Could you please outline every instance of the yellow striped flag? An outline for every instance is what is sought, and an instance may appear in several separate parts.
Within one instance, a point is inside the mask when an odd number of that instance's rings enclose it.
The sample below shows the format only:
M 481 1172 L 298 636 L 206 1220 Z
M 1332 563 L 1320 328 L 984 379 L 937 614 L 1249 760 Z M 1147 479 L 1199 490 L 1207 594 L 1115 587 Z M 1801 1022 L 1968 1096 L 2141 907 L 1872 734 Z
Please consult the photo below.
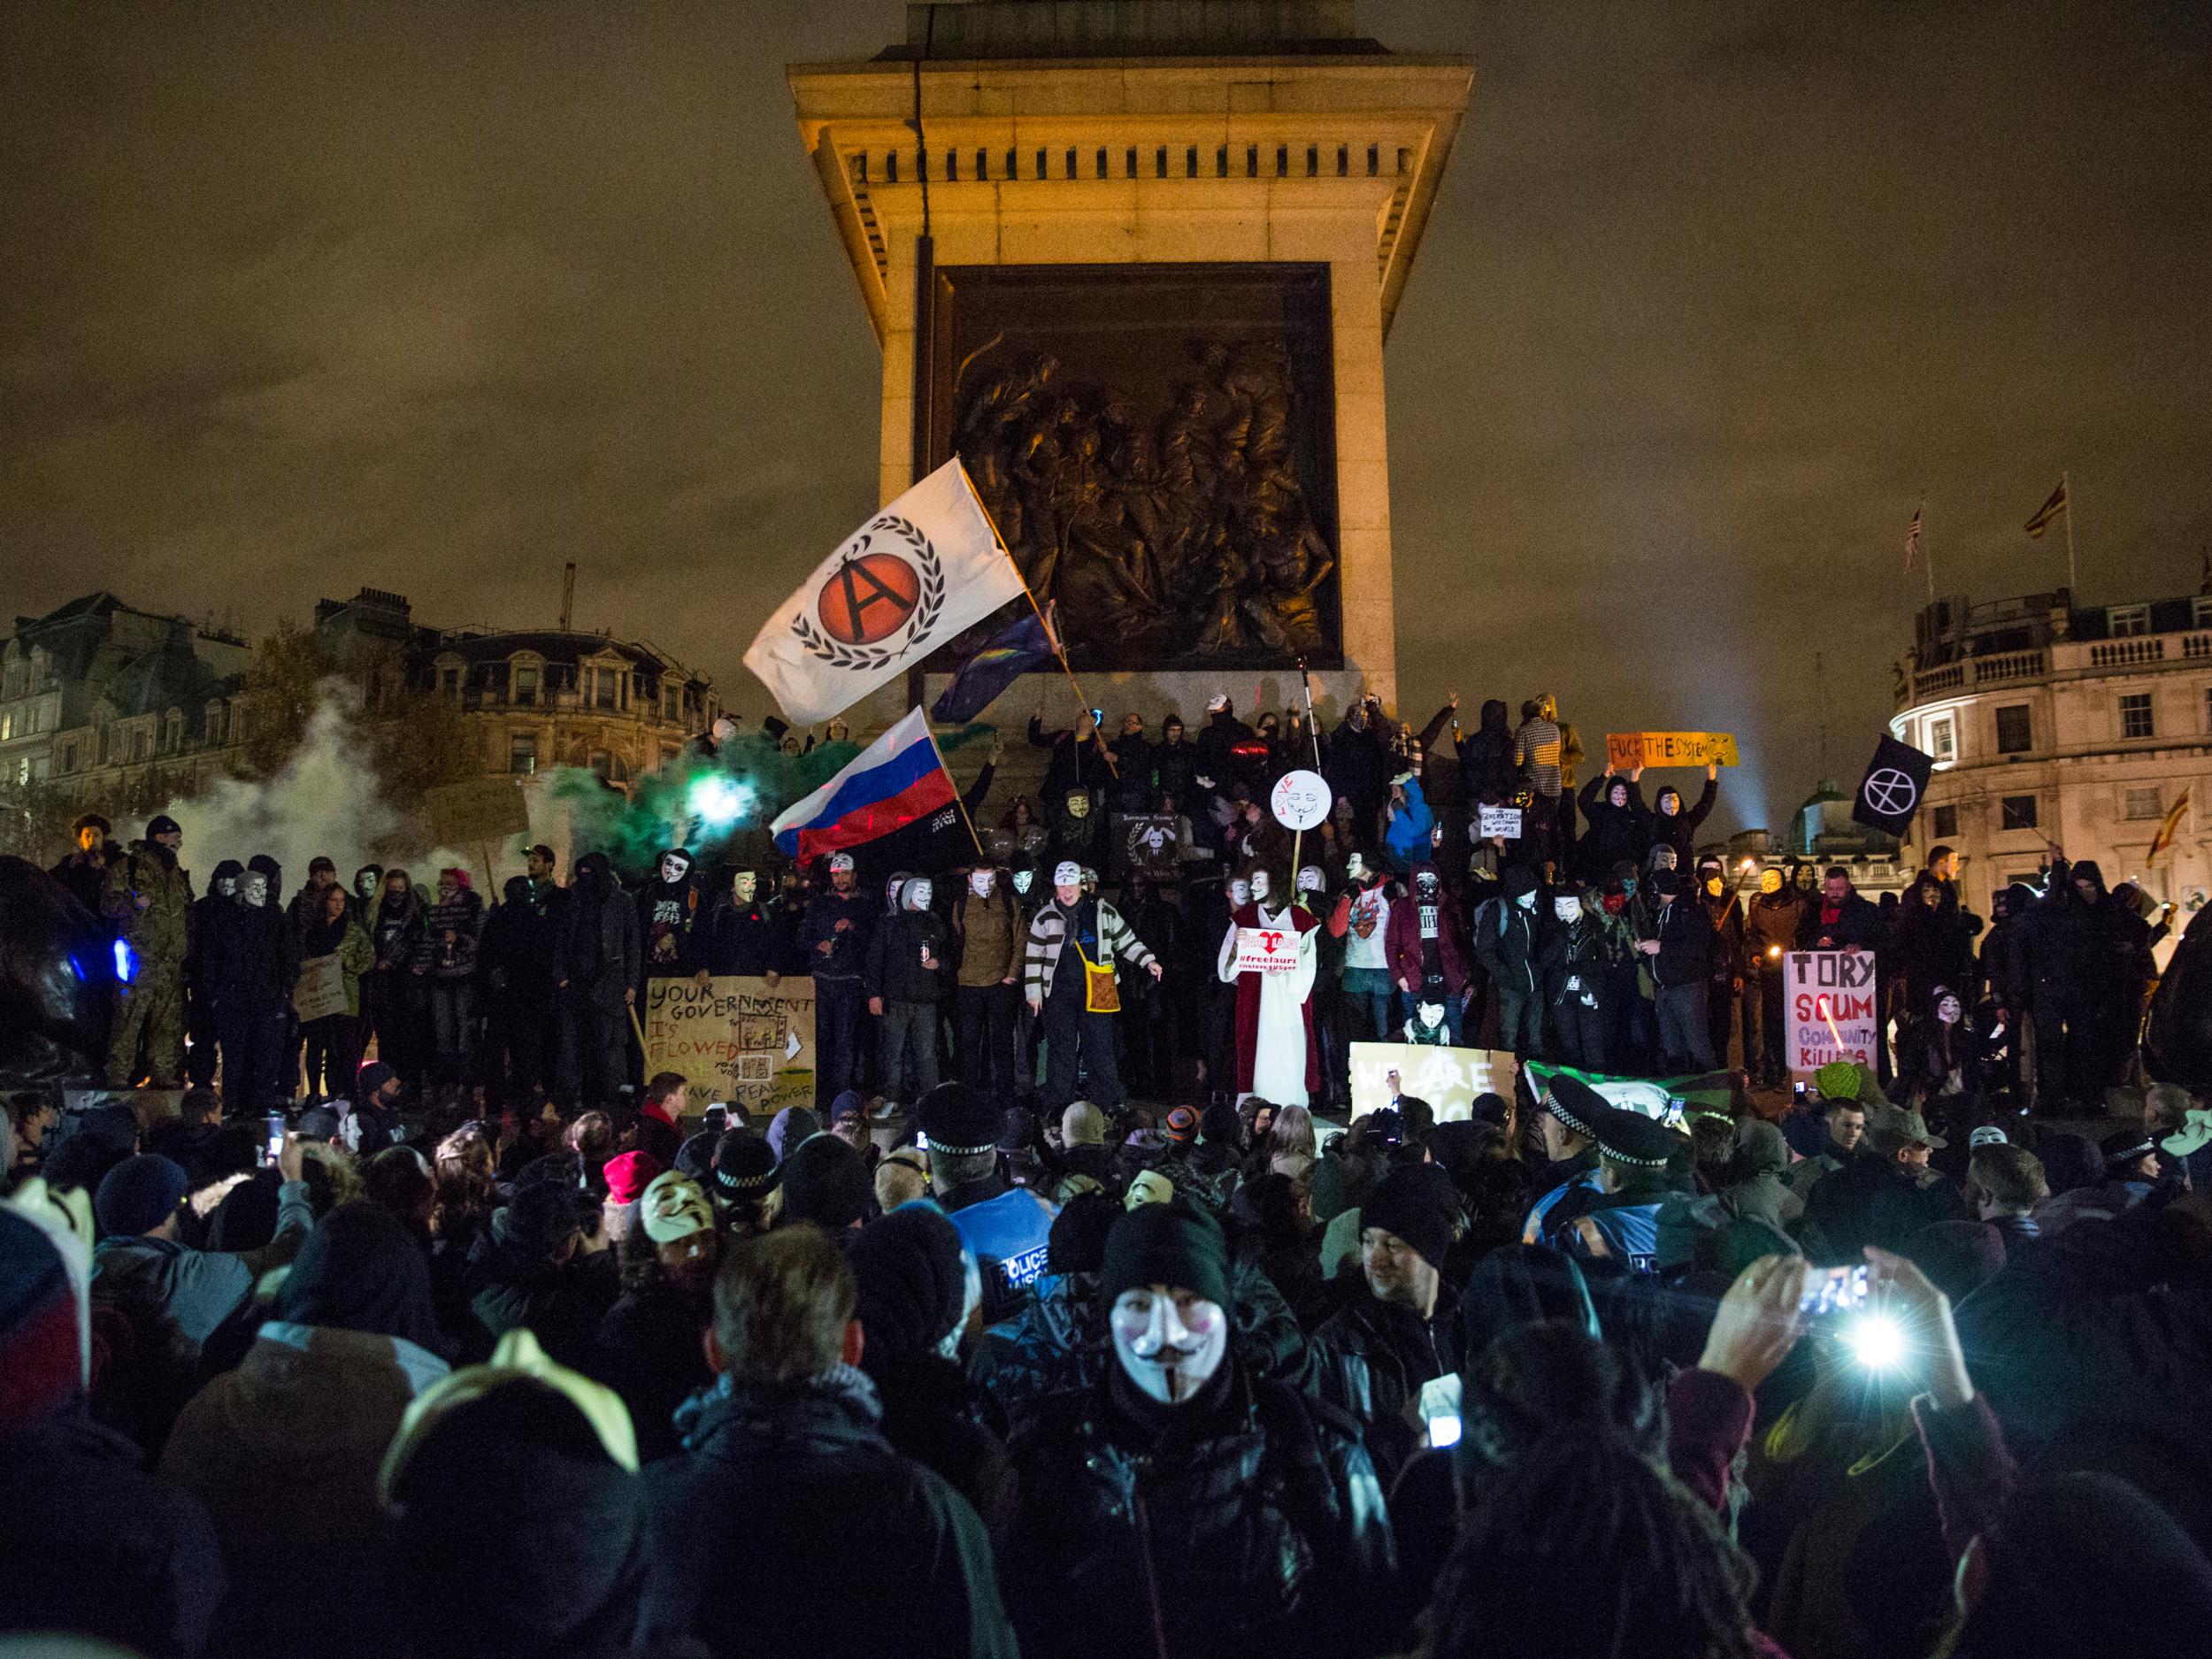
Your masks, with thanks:
M 2146 855 L 2145 868 L 2148 871 L 2161 856 L 2170 850 L 2173 846 L 2180 821 L 2187 810 L 2190 799 L 2190 787 L 2185 785 L 2163 819 Z
M 2031 518 L 2024 527 L 2030 537 L 2039 538 L 2053 520 L 2067 508 L 2066 485 L 2064 480 Z

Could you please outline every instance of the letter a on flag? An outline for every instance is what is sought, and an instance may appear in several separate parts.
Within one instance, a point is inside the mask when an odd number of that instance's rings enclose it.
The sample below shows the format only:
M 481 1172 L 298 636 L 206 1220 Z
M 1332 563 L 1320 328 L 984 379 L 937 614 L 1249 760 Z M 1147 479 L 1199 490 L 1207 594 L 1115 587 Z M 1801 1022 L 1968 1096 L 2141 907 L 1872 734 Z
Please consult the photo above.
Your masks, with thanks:
M 765 622 L 742 658 L 793 721 L 805 725 L 821 722 L 920 662 L 929 652 L 1025 590 L 1019 573 L 1001 544 L 956 456 L 878 512 L 831 555 Z

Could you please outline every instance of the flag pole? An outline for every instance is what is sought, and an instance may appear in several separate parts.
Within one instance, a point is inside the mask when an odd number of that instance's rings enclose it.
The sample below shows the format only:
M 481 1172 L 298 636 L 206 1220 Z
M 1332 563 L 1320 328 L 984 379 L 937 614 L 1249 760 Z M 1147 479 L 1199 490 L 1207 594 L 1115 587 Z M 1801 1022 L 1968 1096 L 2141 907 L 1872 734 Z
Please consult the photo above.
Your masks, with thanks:
M 1930 547 L 1924 514 L 1924 494 L 1921 506 L 1916 513 L 1921 533 L 1921 554 L 1926 578 L 1928 599 L 1932 606 L 1936 600 L 1936 590 L 1932 570 L 1932 554 Z
M 999 549 L 1014 571 L 1025 595 L 1045 630 L 1056 658 L 1077 695 L 1080 710 L 1087 714 L 1092 707 L 1074 675 L 1056 630 L 1052 626 L 1008 547 L 992 513 L 965 471 L 964 464 L 956 454 L 954 460 L 960 467 L 962 481 L 986 519 Z M 1112 750 L 1094 722 L 1094 737 L 1108 764 L 1110 773 L 1118 780 L 1118 771 Z
M 1317 722 L 1312 700 L 1310 677 L 1304 658 L 1301 657 L 1297 660 L 1297 667 L 1300 673 L 1307 721 L 1313 745 L 1315 760 L 1315 772 L 1322 772 L 1322 760 Z
M 980 840 L 979 833 L 966 807 L 964 801 L 945 760 L 933 732 L 925 715 L 925 730 L 939 767 L 954 786 L 956 803 L 979 854 L 987 864 L 990 856 Z
M 2066 532 L 2069 559 L 2069 588 L 2070 595 L 2078 586 L 2073 526 L 2074 496 L 2071 489 L 2070 470 L 2062 469 L 2062 488 L 2066 521 Z

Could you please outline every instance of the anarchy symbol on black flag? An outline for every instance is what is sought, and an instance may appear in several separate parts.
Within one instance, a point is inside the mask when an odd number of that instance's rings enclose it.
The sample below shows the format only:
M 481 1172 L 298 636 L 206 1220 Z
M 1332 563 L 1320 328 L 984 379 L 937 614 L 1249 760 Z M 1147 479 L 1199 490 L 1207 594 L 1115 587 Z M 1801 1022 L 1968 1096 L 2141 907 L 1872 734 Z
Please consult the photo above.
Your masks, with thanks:
M 1926 794 L 1933 768 L 1932 757 L 1885 734 L 1864 771 L 1852 813 L 1855 820 L 1901 838 L 1909 829 L 1915 810 Z
M 1903 817 L 1910 814 L 1917 800 L 1918 789 L 1912 778 L 1898 770 L 1885 768 L 1869 772 L 1863 785 L 1863 796 L 1869 807 L 1884 817 Z

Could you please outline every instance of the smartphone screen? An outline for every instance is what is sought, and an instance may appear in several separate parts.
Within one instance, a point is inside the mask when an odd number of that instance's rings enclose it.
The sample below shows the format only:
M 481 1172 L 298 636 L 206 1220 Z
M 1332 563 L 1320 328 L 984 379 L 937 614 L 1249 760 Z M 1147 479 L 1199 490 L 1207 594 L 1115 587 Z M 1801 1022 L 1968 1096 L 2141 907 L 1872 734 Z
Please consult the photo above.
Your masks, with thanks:
M 1445 1448 L 1456 1445 L 1462 1437 L 1463 1426 L 1461 1417 L 1453 1415 L 1440 1415 L 1425 1419 L 1430 1447 L 1436 1448 Z
M 276 1111 L 266 1114 L 267 1136 L 265 1163 L 273 1166 L 277 1164 L 281 1152 L 285 1128 L 284 1115 Z
M 1809 1317 L 1816 1318 L 1856 1308 L 1865 1302 L 1869 1290 L 1869 1269 L 1864 1263 L 1855 1267 L 1839 1267 L 1824 1271 L 1803 1295 L 1800 1309 Z

